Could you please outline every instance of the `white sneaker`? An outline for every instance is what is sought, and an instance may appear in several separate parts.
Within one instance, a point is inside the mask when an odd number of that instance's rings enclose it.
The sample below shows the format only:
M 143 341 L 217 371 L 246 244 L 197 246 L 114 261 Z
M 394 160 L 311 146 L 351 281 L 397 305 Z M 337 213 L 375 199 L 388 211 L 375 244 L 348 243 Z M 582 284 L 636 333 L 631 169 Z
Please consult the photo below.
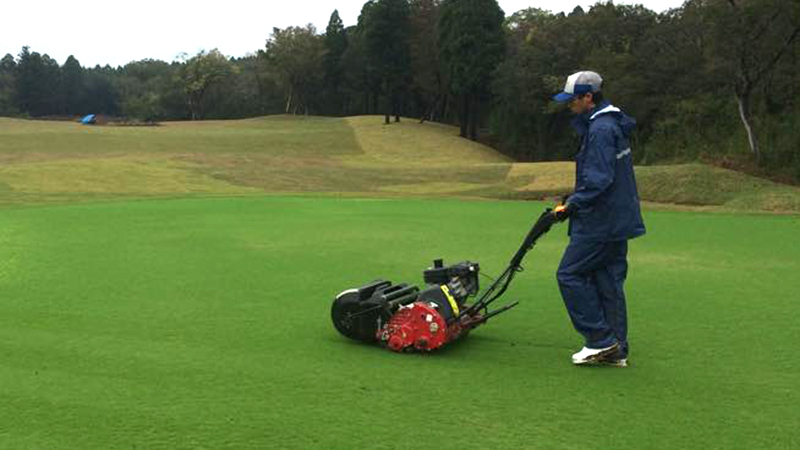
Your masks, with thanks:
M 582 350 L 572 355 L 572 362 L 576 365 L 593 364 L 598 362 L 605 357 L 618 351 L 619 347 L 619 343 L 614 343 L 613 345 L 603 348 L 591 348 L 583 347 Z

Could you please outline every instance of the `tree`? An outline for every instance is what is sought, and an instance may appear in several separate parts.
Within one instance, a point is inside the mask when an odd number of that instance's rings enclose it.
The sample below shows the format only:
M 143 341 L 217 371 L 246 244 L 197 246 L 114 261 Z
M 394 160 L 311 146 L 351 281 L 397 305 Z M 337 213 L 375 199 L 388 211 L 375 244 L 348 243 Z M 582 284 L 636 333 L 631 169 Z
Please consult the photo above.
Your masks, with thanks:
M 441 8 L 441 15 L 439 27 L 440 35 L 441 57 L 450 82 L 450 89 L 460 100 L 459 120 L 461 129 L 461 136 L 477 140 L 477 123 L 480 117 L 480 106 L 488 99 L 491 79 L 494 71 L 503 58 L 505 42 L 503 26 L 504 13 L 495 0 L 443 0 Z
M 492 91 L 496 105 L 492 118 L 492 132 L 496 135 L 502 150 L 518 159 L 534 161 L 548 160 L 561 156 L 563 148 L 572 148 L 559 142 L 564 125 L 563 115 L 556 114 L 550 97 L 563 85 L 562 71 L 572 71 L 572 67 L 579 66 L 570 48 L 563 48 L 561 40 L 565 38 L 563 31 L 572 19 L 562 16 L 555 16 L 541 9 L 529 8 L 515 13 L 506 21 L 506 37 L 507 47 L 504 61 L 499 65 L 492 83 Z
M 421 120 L 431 119 L 440 122 L 445 116 L 448 99 L 447 93 L 448 89 L 447 82 L 441 67 L 438 26 L 440 15 L 440 0 L 410 0 L 410 33 L 409 44 L 411 68 L 413 75 L 412 89 L 418 106 Z
M 209 52 L 201 51 L 195 56 L 189 59 L 183 69 L 183 74 L 184 88 L 188 101 L 189 108 L 191 112 L 192 120 L 202 117 L 205 105 L 203 103 L 204 98 L 210 87 L 224 80 L 235 71 L 234 67 L 226 57 L 220 53 L 218 49 L 214 49 Z
M 138 61 L 132 61 L 121 68 L 115 75 L 116 86 L 120 92 L 122 112 L 123 116 L 150 121 L 155 121 L 170 117 L 183 119 L 191 116 L 187 106 L 185 90 L 185 83 L 182 77 L 183 64 L 176 63 L 170 64 L 159 60 L 145 59 Z
M 316 33 L 316 29 L 313 25 L 309 24 L 304 27 L 289 27 L 285 29 L 274 28 L 271 36 L 266 45 L 264 56 L 269 67 L 276 73 L 279 84 L 285 92 L 286 103 L 285 112 L 295 114 L 299 112 L 308 114 L 313 107 L 314 98 L 323 76 L 323 57 L 325 50 L 322 40 Z
M 59 87 L 64 99 L 64 112 L 68 115 L 74 115 L 83 114 L 87 112 L 83 103 L 85 94 L 84 91 L 83 69 L 79 62 L 74 56 L 70 55 L 64 64 L 61 68 L 61 75 Z
M 762 158 L 756 131 L 753 124 L 752 101 L 754 92 L 792 47 L 800 32 L 800 3 L 795 1 L 775 0 L 750 1 L 746 0 L 702 0 L 701 4 L 705 22 L 708 26 L 709 42 L 707 57 L 714 77 L 724 82 L 732 92 L 736 100 L 740 117 L 747 134 L 749 147 L 757 161 Z
M 323 59 L 324 77 L 326 111 L 335 114 L 341 114 L 343 107 L 343 98 L 341 90 L 344 74 L 342 63 L 343 56 L 348 46 L 348 42 L 347 37 L 343 23 L 339 15 L 338 10 L 334 10 L 330 18 L 324 37 L 325 53 Z
M 285 112 L 286 98 L 281 87 L 281 78 L 279 74 L 264 50 L 259 50 L 254 59 L 246 61 L 246 64 L 251 72 L 254 80 L 256 89 L 259 114 L 275 114 Z
M 86 95 L 85 100 L 86 111 L 98 114 L 118 115 L 120 111 L 120 94 L 114 82 L 119 76 L 118 71 L 108 65 L 102 66 L 96 65 L 93 69 L 87 70 L 84 77 Z
M 208 94 L 213 105 L 207 116 L 220 119 L 252 117 L 260 115 L 282 113 L 284 107 L 282 95 L 276 86 L 274 78 L 263 72 L 260 58 L 254 55 L 236 59 L 232 61 L 237 70 L 225 83 L 215 85 Z
M 47 55 L 42 55 L 37 52 L 32 52 L 26 45 L 19 54 L 17 64 L 16 93 L 17 107 L 21 112 L 36 116 L 52 115 L 60 112 L 60 104 L 57 87 L 58 83 L 59 67 L 57 63 Z
M 0 61 L 0 115 L 12 115 L 17 113 L 17 109 L 15 105 L 15 100 L 16 92 L 15 88 L 16 84 L 16 71 L 17 67 L 16 62 L 11 54 L 6 54 Z
M 364 27 L 364 35 L 367 57 L 371 64 L 376 70 L 380 78 L 382 90 L 387 99 L 387 108 L 385 112 L 385 123 L 389 123 L 390 114 L 395 116 L 395 122 L 399 122 L 403 94 L 407 91 L 410 75 L 410 61 L 408 44 L 409 30 L 409 7 L 408 0 L 377 0 L 369 10 Z
M 348 109 L 348 113 L 355 111 L 362 114 L 375 114 L 378 110 L 378 101 L 381 94 L 381 75 L 376 68 L 374 60 L 368 56 L 366 34 L 371 12 L 375 5 L 375 1 L 369 0 L 362 7 L 356 27 L 347 28 L 348 46 L 342 58 L 344 70 L 345 90 L 349 100 L 354 105 Z M 356 106 L 360 103 L 360 108 Z
M 676 73 L 667 65 L 660 64 L 665 58 L 659 47 L 654 44 L 654 36 L 665 37 L 650 31 L 659 28 L 656 14 L 640 6 L 616 5 L 612 3 L 598 3 L 587 12 L 577 7 L 569 15 L 557 14 L 534 8 L 519 11 L 506 20 L 506 35 L 507 49 L 505 58 L 496 72 L 492 90 L 495 106 L 491 119 L 491 128 L 503 151 L 523 160 L 546 160 L 572 157 L 574 144 L 568 125 L 571 118 L 564 108 L 552 103 L 551 96 L 562 88 L 566 76 L 580 69 L 590 69 L 601 73 L 606 80 L 604 90 L 608 97 L 627 111 L 634 112 L 640 124 L 637 136 L 652 128 L 652 123 L 662 110 L 670 107 L 671 93 L 678 81 Z M 669 36 L 668 44 L 674 46 L 673 36 Z M 678 70 L 688 71 L 678 63 Z

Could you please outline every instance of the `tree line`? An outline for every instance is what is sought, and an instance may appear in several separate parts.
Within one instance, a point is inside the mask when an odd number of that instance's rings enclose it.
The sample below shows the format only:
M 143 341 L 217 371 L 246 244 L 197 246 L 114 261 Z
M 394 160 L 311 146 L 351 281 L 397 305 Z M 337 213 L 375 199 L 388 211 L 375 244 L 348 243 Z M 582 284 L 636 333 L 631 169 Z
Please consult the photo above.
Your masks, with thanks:
M 462 137 L 478 139 L 521 161 L 571 158 L 575 142 L 569 131 L 569 114 L 549 100 L 562 87 L 566 76 L 579 69 L 592 69 L 604 75 L 606 97 L 635 117 L 639 125 L 634 139 L 639 163 L 707 159 L 726 164 L 745 164 L 800 179 L 800 112 L 796 101 L 800 63 L 800 2 L 781 0 L 687 0 L 681 7 L 658 13 L 644 7 L 599 2 L 586 11 L 579 7 L 567 14 L 528 8 L 506 16 L 495 0 L 369 0 L 363 6 L 357 24 L 346 27 L 335 10 L 324 32 L 310 25 L 273 29 L 264 47 L 247 56 L 230 59 L 215 49 L 169 62 L 154 60 L 134 61 L 123 66 L 84 68 L 72 55 L 62 64 L 25 46 L 17 56 L 6 54 L 0 61 L 0 115 L 37 117 L 104 114 L 148 121 L 239 118 L 281 113 L 341 116 L 379 113 L 387 124 L 403 116 L 459 125 Z

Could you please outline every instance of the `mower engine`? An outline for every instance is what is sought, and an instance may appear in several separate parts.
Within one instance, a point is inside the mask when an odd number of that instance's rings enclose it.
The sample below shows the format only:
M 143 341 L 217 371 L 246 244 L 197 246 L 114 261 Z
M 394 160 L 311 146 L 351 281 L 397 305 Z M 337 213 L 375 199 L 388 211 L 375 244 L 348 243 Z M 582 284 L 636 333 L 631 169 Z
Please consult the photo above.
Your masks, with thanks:
M 391 281 L 377 280 L 359 288 L 347 290 L 337 295 L 332 308 L 332 317 L 335 327 L 345 336 L 365 342 L 377 342 L 395 351 L 415 350 L 428 351 L 437 349 L 457 339 L 485 321 L 481 314 L 460 315 L 465 310 L 468 297 L 477 295 L 479 288 L 479 264 L 467 261 L 445 267 L 442 260 L 436 260 L 433 267 L 423 272 L 426 288 L 422 290 L 416 286 L 405 284 L 393 285 Z

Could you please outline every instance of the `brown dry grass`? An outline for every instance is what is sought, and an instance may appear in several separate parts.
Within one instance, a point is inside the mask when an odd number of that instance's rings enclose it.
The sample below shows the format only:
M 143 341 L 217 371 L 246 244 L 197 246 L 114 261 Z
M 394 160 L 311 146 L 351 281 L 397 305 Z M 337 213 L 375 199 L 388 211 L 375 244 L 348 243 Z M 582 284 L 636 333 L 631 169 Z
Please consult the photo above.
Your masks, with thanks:
M 513 199 L 554 199 L 573 190 L 575 164 L 568 162 L 514 163 L 490 148 L 458 137 L 457 128 L 433 123 L 420 124 L 410 119 L 384 126 L 381 116 L 330 118 L 275 116 L 245 120 L 167 123 L 160 127 L 89 127 L 67 122 L 31 121 L 0 118 L 0 204 L 95 200 L 99 198 L 204 195 L 245 195 L 269 193 L 305 193 L 374 196 L 448 196 Z M 637 167 L 641 199 L 664 208 L 792 212 L 800 212 L 800 188 L 777 184 L 732 171 L 699 164 Z

